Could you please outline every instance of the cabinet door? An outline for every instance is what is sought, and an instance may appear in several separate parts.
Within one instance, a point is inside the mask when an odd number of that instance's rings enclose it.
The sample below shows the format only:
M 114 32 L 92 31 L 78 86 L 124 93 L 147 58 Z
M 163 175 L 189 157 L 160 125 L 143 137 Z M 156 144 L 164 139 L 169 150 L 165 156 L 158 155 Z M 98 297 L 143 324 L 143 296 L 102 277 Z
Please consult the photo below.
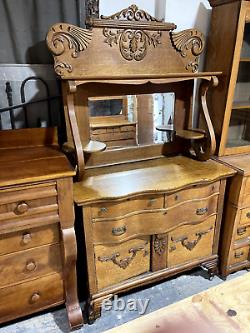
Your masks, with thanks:
M 239 62 L 236 85 L 235 87 L 230 119 L 227 138 L 226 147 L 232 151 L 239 152 L 250 151 L 250 23 L 245 23 L 242 45 L 239 56 Z
M 191 225 L 185 225 L 180 227 L 169 233 L 168 251 L 167 260 L 167 267 L 171 267 L 175 266 L 196 260 L 202 259 L 208 257 L 212 255 L 212 251 L 214 236 L 214 228 L 215 224 L 216 216 L 212 216 L 205 221 L 199 224 Z

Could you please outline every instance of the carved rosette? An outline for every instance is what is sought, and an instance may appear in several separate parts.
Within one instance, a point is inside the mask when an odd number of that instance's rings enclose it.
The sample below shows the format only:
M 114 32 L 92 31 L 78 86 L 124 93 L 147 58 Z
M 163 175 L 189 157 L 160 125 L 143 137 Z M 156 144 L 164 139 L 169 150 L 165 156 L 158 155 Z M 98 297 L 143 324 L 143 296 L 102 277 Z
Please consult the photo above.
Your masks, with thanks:
M 131 29 L 123 30 L 104 28 L 103 33 L 106 38 L 104 42 L 112 47 L 115 44 L 119 44 L 120 52 L 124 59 L 129 61 L 134 60 L 139 61 L 143 60 L 147 53 L 148 46 L 153 45 L 154 48 L 161 43 L 161 32 L 151 32 L 140 30 L 135 30 Z
M 179 32 L 180 33 L 171 32 L 170 35 L 173 46 L 175 47 L 178 52 L 180 52 L 182 57 L 188 59 L 188 62 L 186 66 L 186 69 L 193 72 L 197 72 L 198 70 L 198 64 L 199 56 L 202 52 L 204 50 L 205 42 L 204 35 L 199 31 L 195 29 L 190 29 Z M 189 56 L 194 57 L 192 61 Z
M 162 237 L 158 235 L 156 235 L 154 239 L 154 243 L 153 244 L 154 250 L 158 255 L 162 255 L 165 252 L 167 244 L 167 239 L 164 237 Z
M 92 37 L 92 31 L 85 29 L 80 28 L 73 25 L 67 24 L 57 24 L 52 26 L 48 33 L 47 38 L 47 43 L 48 47 L 53 54 L 55 58 L 55 67 L 54 65 L 55 70 L 58 75 L 63 75 L 66 70 L 69 74 L 73 69 L 71 64 L 66 62 L 62 62 L 56 58 L 69 50 L 70 52 L 70 58 L 77 58 L 80 52 L 84 51 L 88 46 L 91 41 Z

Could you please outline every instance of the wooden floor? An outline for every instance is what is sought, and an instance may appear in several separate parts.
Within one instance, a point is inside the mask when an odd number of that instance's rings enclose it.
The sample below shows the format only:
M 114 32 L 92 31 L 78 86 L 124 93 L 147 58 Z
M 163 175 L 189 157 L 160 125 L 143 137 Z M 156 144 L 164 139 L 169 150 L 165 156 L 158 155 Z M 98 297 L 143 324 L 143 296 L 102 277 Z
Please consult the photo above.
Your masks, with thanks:
M 240 277 L 209 289 L 206 291 L 183 300 L 145 316 L 113 329 L 105 332 L 108 333 L 184 333 L 250 333 L 250 272 Z

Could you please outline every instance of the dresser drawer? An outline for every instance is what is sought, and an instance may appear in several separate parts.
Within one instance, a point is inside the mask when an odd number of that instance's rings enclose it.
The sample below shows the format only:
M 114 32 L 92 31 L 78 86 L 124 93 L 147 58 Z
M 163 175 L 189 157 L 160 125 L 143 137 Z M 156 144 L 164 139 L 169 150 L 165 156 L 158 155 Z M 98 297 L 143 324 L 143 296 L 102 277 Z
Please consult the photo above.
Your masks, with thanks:
M 217 194 L 213 194 L 213 195 L 207 198 L 201 199 L 196 199 L 184 202 L 171 207 L 166 209 L 166 221 L 175 221 L 175 225 L 180 224 L 187 222 L 197 222 L 205 220 L 208 217 L 212 215 L 217 214 L 218 196 Z
M 4 191 L 0 193 L 0 224 L 2 220 L 3 221 L 15 219 L 21 219 L 24 217 L 30 216 L 38 214 L 39 215 L 45 213 L 54 212 L 58 212 L 57 193 L 56 188 L 54 184 L 53 185 L 43 186 L 36 186 L 33 188 L 20 188 L 15 190 L 13 189 L 10 191 Z
M 250 225 L 250 206 L 249 208 L 245 208 L 241 210 L 240 220 L 239 224 L 242 225 Z
M 238 226 L 236 233 L 235 239 L 236 241 L 239 240 L 246 238 L 250 238 L 250 225 L 246 225 L 244 226 Z
M 1 287 L 29 279 L 39 277 L 54 272 L 58 272 L 62 270 L 60 244 L 56 244 L 54 245 L 44 246 L 37 248 L 27 250 L 17 253 L 0 256 L 0 286 Z
M 189 262 L 193 260 L 206 258 L 212 255 L 212 251 L 214 238 L 214 231 L 216 219 L 216 216 L 212 216 L 202 223 L 195 225 L 187 225 L 180 227 L 173 231 L 169 233 L 168 251 L 167 262 L 167 267 L 171 267 Z
M 135 239 L 116 245 L 98 245 L 94 247 L 95 255 L 96 272 L 97 280 L 97 285 L 99 290 L 126 280 L 133 277 L 149 271 L 150 267 L 150 237 L 140 237 L 142 238 Z
M 57 273 L 51 275 L 30 281 L 5 288 L 0 288 L 0 323 L 25 315 L 30 314 L 37 311 L 40 311 L 46 308 L 60 304 L 64 303 L 64 297 L 63 282 L 61 274 Z
M 249 246 L 244 246 L 246 247 L 239 248 L 232 251 L 231 252 L 229 263 L 230 265 L 234 265 L 243 262 L 249 261 Z
M 50 225 L 34 228 L 21 230 L 17 232 L 10 233 L 2 235 L 0 235 L 0 256 L 6 254 L 20 251 L 48 244 L 58 243 L 60 241 L 59 230 L 59 224 Z
M 123 215 L 143 210 L 148 210 L 159 209 L 164 207 L 164 195 L 149 195 L 151 196 L 146 196 L 136 199 L 133 198 L 121 201 L 104 202 L 100 204 L 98 204 L 91 206 L 91 213 L 93 219 L 108 218 L 123 216 Z
M 166 195 L 165 201 L 165 205 L 166 207 L 170 207 L 183 202 L 192 200 L 196 199 L 207 198 L 212 195 L 215 194 L 219 194 L 220 185 L 220 181 L 206 186 L 195 186 L 192 188 L 185 190 L 180 191 L 177 193 L 169 195 Z

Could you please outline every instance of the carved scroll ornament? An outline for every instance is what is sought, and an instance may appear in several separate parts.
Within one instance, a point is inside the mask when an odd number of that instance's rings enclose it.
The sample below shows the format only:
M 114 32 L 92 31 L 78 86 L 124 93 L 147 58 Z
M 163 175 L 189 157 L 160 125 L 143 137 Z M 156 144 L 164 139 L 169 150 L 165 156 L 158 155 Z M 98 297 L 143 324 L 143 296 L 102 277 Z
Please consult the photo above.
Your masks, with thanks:
M 118 20 L 137 21 L 158 22 L 162 22 L 162 20 L 158 20 L 143 10 L 140 9 L 135 5 L 134 4 L 129 7 L 122 10 L 110 16 L 105 16 L 101 15 L 102 20 L 103 19 L 110 20 Z
M 98 260 L 101 262 L 107 262 L 111 261 L 112 262 L 119 267 L 123 269 L 126 269 L 136 256 L 138 252 L 143 251 L 144 251 L 143 257 L 144 255 L 144 257 L 148 255 L 148 250 L 144 247 L 149 243 L 147 242 L 146 241 L 145 245 L 142 245 L 135 248 L 131 248 L 128 252 L 132 255 L 123 259 L 117 259 L 120 257 L 120 253 L 115 253 L 110 256 L 102 257 L 98 257 Z
M 73 25 L 60 23 L 51 27 L 48 33 L 46 38 L 48 47 L 55 57 L 62 55 L 65 51 L 70 51 L 71 58 L 77 58 L 80 52 L 84 51 L 88 46 L 91 41 L 92 37 L 92 31 L 84 29 Z M 73 69 L 71 64 L 65 61 L 61 62 L 56 59 L 54 67 L 57 74 L 59 75 L 63 75 L 65 71 L 71 73 Z
M 170 35 L 173 45 L 176 49 L 176 50 L 180 52 L 182 57 L 188 59 L 188 62 L 185 69 L 190 70 L 193 72 L 197 72 L 198 70 L 198 64 L 199 56 L 202 52 L 204 48 L 205 44 L 205 42 L 204 35 L 199 31 L 195 29 L 188 29 L 177 33 L 173 32 L 170 33 Z M 190 55 L 195 57 L 194 58 L 193 60 L 190 60 Z

